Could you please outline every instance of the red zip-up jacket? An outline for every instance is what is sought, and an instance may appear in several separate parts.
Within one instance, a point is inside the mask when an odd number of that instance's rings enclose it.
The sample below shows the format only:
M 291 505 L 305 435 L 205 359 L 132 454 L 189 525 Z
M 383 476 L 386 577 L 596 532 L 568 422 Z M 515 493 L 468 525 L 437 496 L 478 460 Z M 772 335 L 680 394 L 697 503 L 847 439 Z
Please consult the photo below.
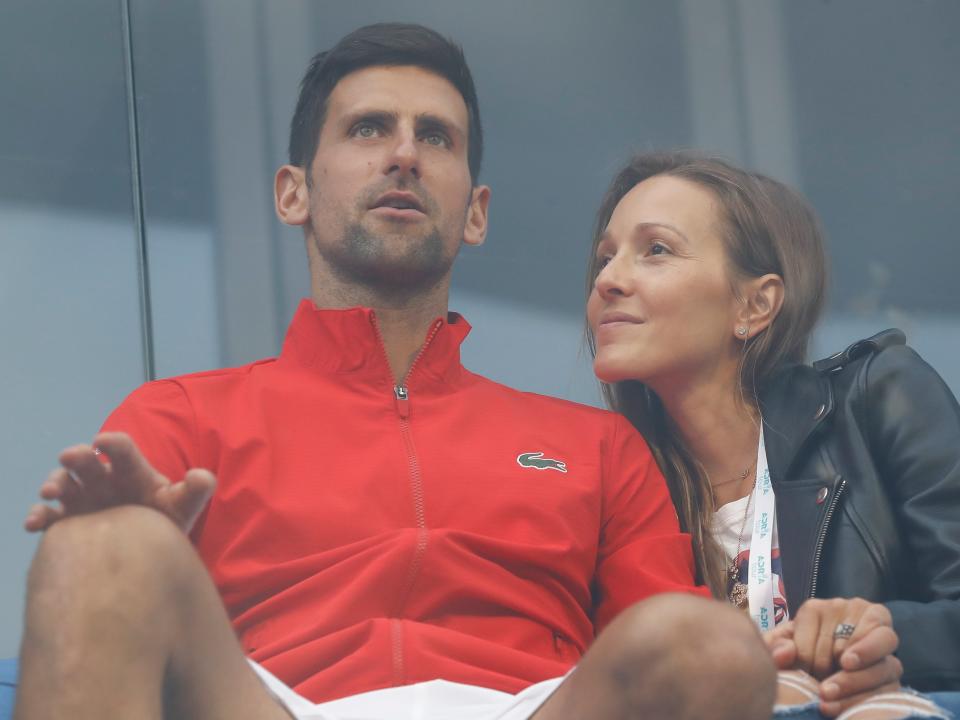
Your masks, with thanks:
M 155 467 L 173 480 L 192 467 L 208 468 L 218 476 L 218 489 L 192 537 L 220 592 L 246 653 L 315 703 L 380 688 L 440 678 L 512 692 L 567 671 L 585 651 L 598 631 L 623 608 L 652 594 L 668 591 L 706 592 L 693 587 L 690 538 L 680 532 L 665 484 L 643 440 L 622 417 L 605 411 L 511 389 L 467 371 L 459 361 L 459 346 L 470 326 L 458 316 L 436 321 L 404 384 L 395 388 L 372 310 L 318 310 L 305 299 L 289 330 L 280 357 L 244 366 L 148 383 L 130 395 L 103 426 L 129 433 Z

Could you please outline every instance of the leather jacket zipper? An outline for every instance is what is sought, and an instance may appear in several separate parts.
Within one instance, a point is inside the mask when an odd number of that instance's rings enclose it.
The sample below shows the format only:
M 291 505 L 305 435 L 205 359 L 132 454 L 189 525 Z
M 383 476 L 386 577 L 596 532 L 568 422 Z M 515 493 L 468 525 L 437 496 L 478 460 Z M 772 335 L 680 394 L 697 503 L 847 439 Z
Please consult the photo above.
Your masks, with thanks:
M 815 547 L 812 576 L 808 597 L 812 598 L 816 596 L 816 592 L 821 560 L 823 549 L 825 542 L 829 524 L 833 516 L 846 485 L 846 480 L 842 478 L 827 509 L 825 517 L 819 533 Z

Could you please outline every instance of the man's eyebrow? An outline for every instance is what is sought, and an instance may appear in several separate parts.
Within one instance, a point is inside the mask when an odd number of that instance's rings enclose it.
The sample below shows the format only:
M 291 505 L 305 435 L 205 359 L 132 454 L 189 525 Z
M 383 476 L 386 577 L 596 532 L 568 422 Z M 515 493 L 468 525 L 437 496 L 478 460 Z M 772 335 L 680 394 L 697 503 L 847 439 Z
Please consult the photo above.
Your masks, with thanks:
M 344 115 L 344 124 L 350 127 L 361 121 L 371 122 L 382 125 L 388 125 L 396 122 L 397 114 L 389 111 L 368 109 L 359 109 Z
M 432 129 L 441 130 L 454 137 L 461 139 L 465 137 L 465 131 L 454 122 L 441 116 L 430 113 L 421 113 L 416 118 L 416 123 L 419 130 L 428 130 Z

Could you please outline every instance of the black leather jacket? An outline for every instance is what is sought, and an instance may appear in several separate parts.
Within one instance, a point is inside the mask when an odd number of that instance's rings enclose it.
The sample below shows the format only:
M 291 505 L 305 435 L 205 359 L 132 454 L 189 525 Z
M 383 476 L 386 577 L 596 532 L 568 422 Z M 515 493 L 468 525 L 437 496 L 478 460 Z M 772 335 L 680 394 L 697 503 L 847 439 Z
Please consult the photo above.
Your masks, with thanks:
M 897 654 L 904 666 L 904 683 L 923 690 L 960 689 L 960 407 L 938 374 L 907 346 L 900 330 L 888 330 L 815 364 L 786 367 L 769 382 L 761 394 L 766 449 L 775 493 L 785 592 L 792 613 L 809 597 L 860 597 L 888 605 L 901 643 Z

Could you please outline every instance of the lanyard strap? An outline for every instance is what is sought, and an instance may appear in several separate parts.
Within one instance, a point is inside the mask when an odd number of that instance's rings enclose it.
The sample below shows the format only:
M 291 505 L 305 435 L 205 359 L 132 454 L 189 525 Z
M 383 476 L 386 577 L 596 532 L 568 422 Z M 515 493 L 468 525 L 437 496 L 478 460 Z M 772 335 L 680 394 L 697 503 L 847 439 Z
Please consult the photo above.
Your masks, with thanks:
M 761 425 L 757 456 L 756 473 L 756 481 L 754 489 L 754 518 L 751 536 L 748 575 L 748 599 L 750 616 L 761 631 L 772 629 L 775 623 L 773 596 L 772 563 L 772 539 L 775 514 L 775 496 L 773 491 L 765 449 L 763 430 Z

